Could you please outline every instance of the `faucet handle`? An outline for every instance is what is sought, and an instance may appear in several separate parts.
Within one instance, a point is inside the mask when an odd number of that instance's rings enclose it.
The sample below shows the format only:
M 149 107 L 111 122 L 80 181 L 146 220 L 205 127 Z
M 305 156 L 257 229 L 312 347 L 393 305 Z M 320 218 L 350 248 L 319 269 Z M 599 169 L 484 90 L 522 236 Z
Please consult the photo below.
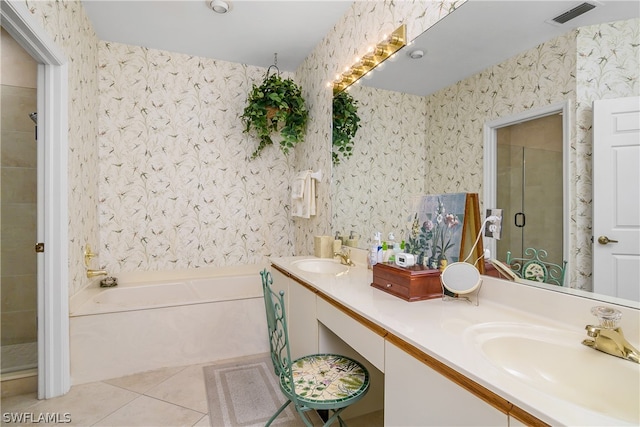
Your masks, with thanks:
M 618 327 L 618 323 L 622 316 L 622 312 L 616 309 L 604 306 L 596 306 L 591 309 L 591 313 L 599 319 L 601 327 L 607 329 L 614 329 Z

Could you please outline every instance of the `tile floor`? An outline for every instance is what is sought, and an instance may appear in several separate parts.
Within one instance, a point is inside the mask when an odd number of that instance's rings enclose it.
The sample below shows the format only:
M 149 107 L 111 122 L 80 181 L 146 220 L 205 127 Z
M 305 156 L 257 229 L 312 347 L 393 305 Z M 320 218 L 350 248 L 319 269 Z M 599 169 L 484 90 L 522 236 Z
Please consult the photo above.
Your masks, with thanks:
M 68 394 L 57 398 L 46 400 L 37 400 L 35 393 L 3 398 L 1 402 L 2 425 L 41 426 L 45 425 L 98 426 L 209 426 L 206 392 L 204 384 L 203 367 L 212 363 L 173 368 L 166 368 L 109 380 L 73 386 Z M 70 414 L 71 422 L 63 424 L 29 423 L 10 423 L 6 418 L 8 414 L 27 413 L 35 417 L 41 414 L 57 414 L 61 420 L 66 412 Z M 350 427 L 382 425 L 382 412 L 354 419 L 349 422 Z

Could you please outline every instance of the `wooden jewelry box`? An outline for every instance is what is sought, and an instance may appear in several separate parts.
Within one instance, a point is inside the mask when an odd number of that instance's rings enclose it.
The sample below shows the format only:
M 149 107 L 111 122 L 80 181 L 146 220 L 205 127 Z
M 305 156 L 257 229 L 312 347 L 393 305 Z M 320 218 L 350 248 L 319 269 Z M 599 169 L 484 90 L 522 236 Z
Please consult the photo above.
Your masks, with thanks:
M 394 264 L 384 263 L 378 263 L 373 266 L 373 282 L 371 286 L 408 301 L 417 301 L 442 297 L 442 288 L 440 280 L 440 271 L 436 269 L 429 269 L 423 266 L 401 267 Z
M 378 263 L 373 266 L 373 282 L 371 286 L 410 302 L 438 298 L 442 297 L 443 293 L 440 278 L 441 272 L 436 269 L 429 269 L 423 266 L 401 267 L 394 264 L 386 263 Z M 500 277 L 499 273 L 490 263 L 486 263 L 484 274 L 496 277 Z

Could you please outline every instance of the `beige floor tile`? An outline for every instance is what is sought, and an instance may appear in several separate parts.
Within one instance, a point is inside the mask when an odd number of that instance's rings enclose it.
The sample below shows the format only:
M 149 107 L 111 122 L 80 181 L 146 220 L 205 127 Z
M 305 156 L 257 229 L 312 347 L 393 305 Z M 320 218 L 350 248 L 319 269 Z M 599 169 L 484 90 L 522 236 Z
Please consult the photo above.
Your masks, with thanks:
M 210 427 L 210 420 L 208 415 L 204 415 L 195 425 L 194 423 L 194 427 Z
M 137 374 L 130 375 L 114 379 L 103 381 L 109 384 L 129 390 L 139 393 L 144 393 L 183 370 L 185 367 L 177 367 L 173 368 L 164 368 Z
M 36 418 L 43 414 L 70 414 L 71 423 L 64 425 L 81 426 L 90 426 L 137 397 L 138 394 L 99 382 L 74 386 L 66 395 L 56 398 L 38 401 L 33 405 L 29 406 L 28 410 Z M 3 399 L 3 413 L 6 410 Z M 32 424 L 42 426 L 43 423 Z
M 206 391 L 204 383 L 203 365 L 194 365 L 186 368 L 157 386 L 147 391 L 146 395 L 162 400 L 166 402 L 178 405 L 204 413 L 208 413 Z
M 3 397 L 1 401 L 2 412 L 21 412 L 27 410 L 40 402 L 37 398 L 37 393 L 31 393 L 11 396 L 7 397 Z
M 146 396 L 141 396 L 136 399 L 97 423 L 96 426 L 142 426 L 146 427 L 151 426 L 157 427 L 164 426 L 192 426 L 202 418 L 204 414 L 189 409 L 174 405 Z
M 371 427 L 384 426 L 384 412 L 381 410 L 350 419 L 345 420 L 349 427 Z

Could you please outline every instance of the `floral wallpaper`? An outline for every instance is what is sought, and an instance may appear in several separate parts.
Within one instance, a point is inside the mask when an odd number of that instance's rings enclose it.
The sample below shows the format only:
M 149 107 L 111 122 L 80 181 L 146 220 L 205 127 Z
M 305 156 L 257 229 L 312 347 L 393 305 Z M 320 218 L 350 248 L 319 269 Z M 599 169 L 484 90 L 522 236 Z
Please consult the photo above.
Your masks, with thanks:
M 415 197 L 425 193 L 425 180 L 427 164 L 425 138 L 427 122 L 424 97 L 382 90 L 356 85 L 349 92 L 358 103 L 358 113 L 364 126 L 360 128 L 354 140 L 354 154 L 334 168 L 334 184 L 332 196 L 335 202 L 333 209 L 333 228 L 346 237 L 353 231 L 360 237 L 360 248 L 372 242 L 373 232 L 380 231 L 385 241 L 392 231 L 398 240 L 402 240 L 412 208 L 410 201 Z
M 99 169 L 97 136 L 98 132 L 98 82 L 97 78 L 98 60 L 97 38 L 90 22 L 85 13 L 80 1 L 34 1 L 28 0 L 26 4 L 30 11 L 52 38 L 68 56 L 69 91 L 68 96 L 69 107 L 68 116 L 69 131 L 68 136 L 68 179 L 69 245 L 69 292 L 71 296 L 88 283 L 83 262 L 84 247 L 88 243 L 94 248 L 99 247 L 98 223 L 97 207 L 98 203 L 98 174 L 95 172 Z
M 592 106 L 593 100 L 635 96 L 640 96 L 640 18 L 578 28 L 577 34 L 576 100 L 575 153 L 575 166 L 572 185 L 575 185 L 575 196 L 571 201 L 572 221 L 578 231 L 575 237 L 574 253 L 577 270 L 576 287 L 591 290 L 592 262 L 592 138 L 591 128 L 593 120 Z
M 407 24 L 407 37 L 410 41 L 444 17 L 465 1 L 395 1 L 391 0 L 375 1 L 356 1 L 343 17 L 305 60 L 296 72 L 296 76 L 303 86 L 310 105 L 310 120 L 305 143 L 296 148 L 296 165 L 298 169 L 319 168 L 327 172 L 334 170 L 333 179 L 329 181 L 329 172 L 325 182 L 318 186 L 318 207 L 321 212 L 312 220 L 295 222 L 295 246 L 297 254 L 313 254 L 313 240 L 311 236 L 322 234 L 333 234 L 338 228 L 351 226 L 352 220 L 332 226 L 332 221 L 337 221 L 337 210 L 345 211 L 350 205 L 340 206 L 331 195 L 337 191 L 344 191 L 346 184 L 339 184 L 341 172 L 348 168 L 346 164 L 334 169 L 331 164 L 331 126 L 332 90 L 328 85 L 337 73 L 353 63 L 355 57 L 366 51 L 368 46 L 381 40 L 383 34 L 388 33 L 403 24 Z M 357 188 L 370 189 L 369 183 L 361 185 L 359 181 L 365 179 L 364 175 L 354 174 L 358 176 L 347 184 L 357 193 Z M 363 237 L 374 231 L 367 217 L 358 222 Z M 375 226 L 392 228 L 397 221 L 388 217 Z M 377 205 L 382 193 L 372 194 L 369 205 Z M 366 195 L 358 194 L 358 200 L 364 201 Z M 349 167 L 357 164 L 356 159 L 349 161 Z M 365 164 L 358 164 L 357 168 L 364 168 Z M 346 228 L 338 231 L 348 232 Z M 349 218 L 355 218 L 355 212 Z M 371 219 L 377 220 L 374 214 Z
M 99 42 L 100 112 L 99 116 L 100 198 L 99 210 L 101 243 L 101 259 L 109 272 L 237 265 L 263 262 L 267 256 L 293 255 L 293 230 L 289 212 L 289 194 L 292 156 L 284 157 L 277 146 L 267 147 L 258 159 L 249 159 L 258 142 L 244 133 L 240 118 L 252 83 L 261 83 L 266 69 L 181 54 L 113 43 Z

